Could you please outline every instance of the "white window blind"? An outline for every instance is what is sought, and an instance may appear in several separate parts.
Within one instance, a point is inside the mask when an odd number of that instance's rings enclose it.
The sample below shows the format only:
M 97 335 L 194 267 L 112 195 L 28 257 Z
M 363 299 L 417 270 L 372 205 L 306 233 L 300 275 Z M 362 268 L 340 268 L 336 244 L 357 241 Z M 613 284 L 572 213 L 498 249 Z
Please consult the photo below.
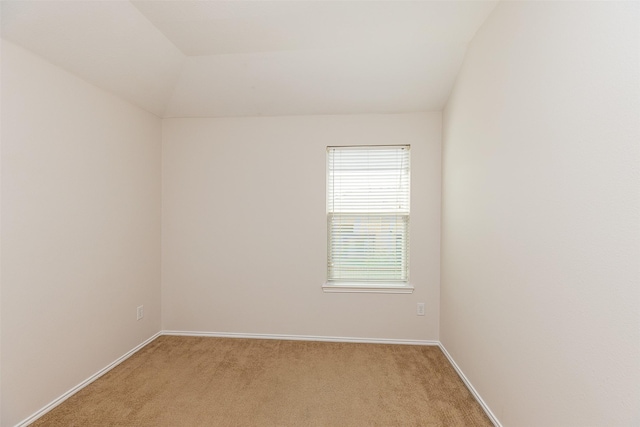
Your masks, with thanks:
M 408 281 L 409 269 L 410 160 L 410 146 L 367 146 L 363 147 L 327 147 L 327 213 L 328 235 L 328 282 L 369 282 L 400 283 Z

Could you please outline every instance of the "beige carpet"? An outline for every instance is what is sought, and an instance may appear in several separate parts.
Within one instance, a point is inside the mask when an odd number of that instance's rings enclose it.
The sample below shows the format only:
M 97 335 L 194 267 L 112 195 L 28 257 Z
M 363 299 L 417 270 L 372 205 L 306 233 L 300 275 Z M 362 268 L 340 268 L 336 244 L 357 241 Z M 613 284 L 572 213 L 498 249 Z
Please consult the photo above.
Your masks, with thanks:
M 35 422 L 33 426 L 353 426 L 492 426 L 490 422 L 438 347 L 340 343 L 161 336 L 130 358 Z

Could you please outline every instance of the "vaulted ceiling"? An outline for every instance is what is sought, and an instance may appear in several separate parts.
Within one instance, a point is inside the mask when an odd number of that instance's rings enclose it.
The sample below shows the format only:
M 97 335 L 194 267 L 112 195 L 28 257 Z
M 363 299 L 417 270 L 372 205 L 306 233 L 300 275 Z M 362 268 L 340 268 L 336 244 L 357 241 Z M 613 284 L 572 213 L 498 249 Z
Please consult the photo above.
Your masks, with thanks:
M 470 40 L 495 6 L 498 1 L 312 1 L 308 0 L 288 1 L 187 1 L 5 1 L 1 3 L 2 37 L 99 86 L 161 117 L 209 117 L 320 114 L 383 113 L 441 110 L 446 102 Z

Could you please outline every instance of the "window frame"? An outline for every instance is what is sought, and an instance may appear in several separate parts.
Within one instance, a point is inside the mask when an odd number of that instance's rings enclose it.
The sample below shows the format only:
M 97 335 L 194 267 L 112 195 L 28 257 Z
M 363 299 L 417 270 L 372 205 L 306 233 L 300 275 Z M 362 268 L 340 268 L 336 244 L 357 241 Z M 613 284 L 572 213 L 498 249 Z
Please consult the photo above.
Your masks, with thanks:
M 396 293 L 405 294 L 414 292 L 414 288 L 410 283 L 409 271 L 410 261 L 410 210 L 411 198 L 410 183 L 411 179 L 410 144 L 405 144 L 390 145 L 356 145 L 326 146 L 326 181 L 325 198 L 326 206 L 327 258 L 326 271 L 327 279 L 322 287 L 324 292 L 351 293 Z M 406 240 L 405 254 L 402 262 L 406 264 L 406 280 L 394 280 L 384 281 L 364 280 L 352 281 L 330 280 L 330 271 L 332 235 L 331 230 L 331 221 L 336 215 L 346 217 L 350 215 L 359 216 L 361 214 L 345 213 L 338 213 L 329 209 L 330 175 L 330 154 L 332 150 L 367 149 L 374 149 L 395 148 L 407 150 L 408 154 L 408 177 L 407 190 L 408 204 L 406 212 L 388 213 L 384 215 L 406 217 L 404 226 L 406 230 L 404 236 Z M 362 217 L 380 215 L 380 212 L 363 212 Z

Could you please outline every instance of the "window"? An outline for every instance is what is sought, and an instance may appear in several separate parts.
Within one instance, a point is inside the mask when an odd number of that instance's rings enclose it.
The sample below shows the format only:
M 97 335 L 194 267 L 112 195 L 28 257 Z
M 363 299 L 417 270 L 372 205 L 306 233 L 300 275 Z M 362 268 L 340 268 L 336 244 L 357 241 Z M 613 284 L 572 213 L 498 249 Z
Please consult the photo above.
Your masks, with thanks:
M 410 146 L 393 146 L 327 147 L 327 223 L 328 237 L 327 284 L 323 287 L 325 291 L 374 292 L 409 292 L 413 289 L 408 285 L 409 273 L 410 161 Z

